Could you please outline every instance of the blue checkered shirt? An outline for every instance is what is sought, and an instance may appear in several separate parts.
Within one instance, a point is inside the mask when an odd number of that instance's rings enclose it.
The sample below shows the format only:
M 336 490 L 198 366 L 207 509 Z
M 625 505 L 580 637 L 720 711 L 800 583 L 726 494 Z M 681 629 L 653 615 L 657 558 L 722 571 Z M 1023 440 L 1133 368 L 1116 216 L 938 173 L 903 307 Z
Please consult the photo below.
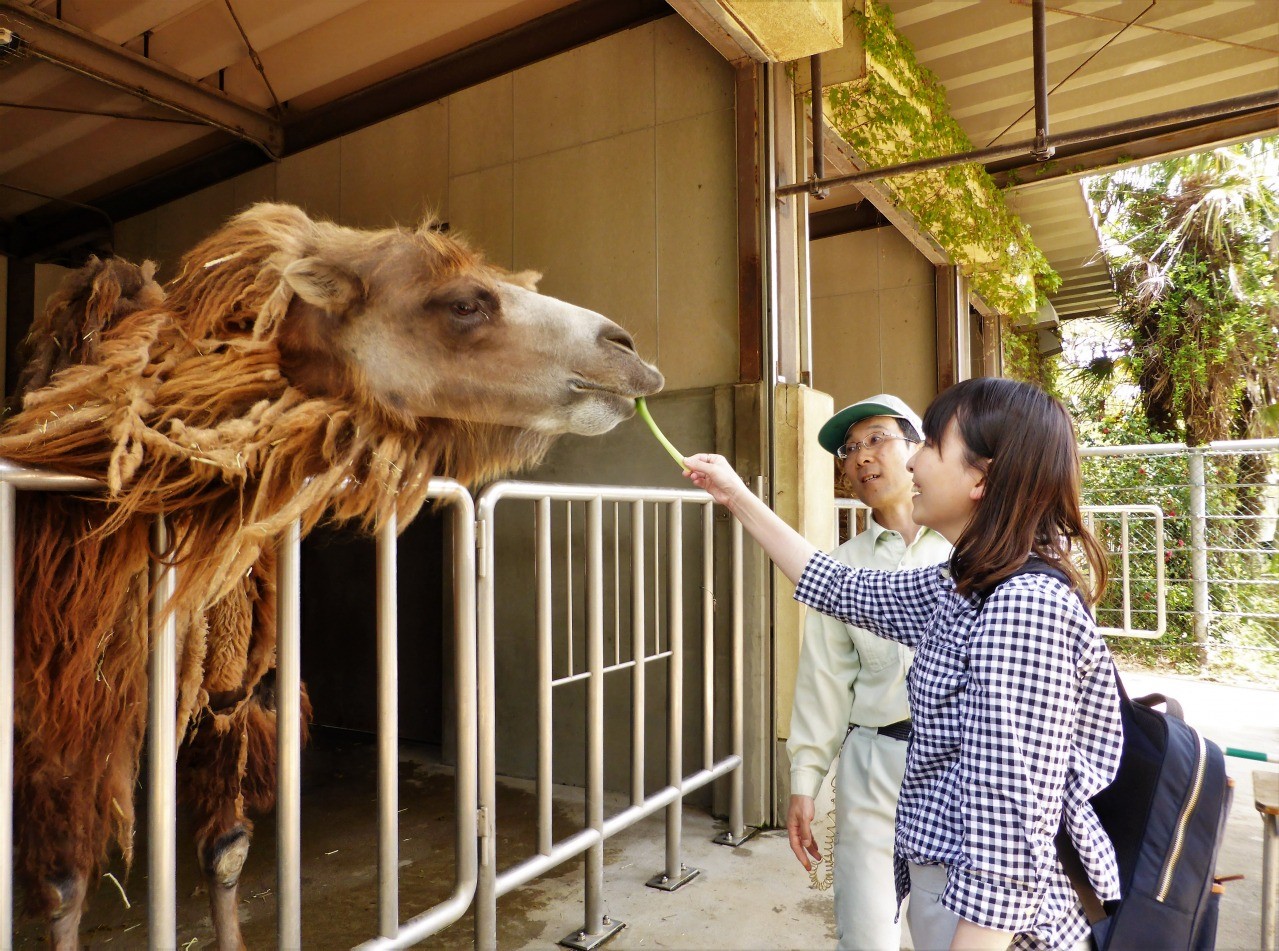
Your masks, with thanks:
M 1017 575 L 997 587 L 986 600 L 958 595 L 945 565 L 895 572 L 850 568 L 819 552 L 808 562 L 796 590 L 796 599 L 820 611 L 917 649 L 907 682 L 914 728 L 897 814 L 894 864 L 899 905 L 909 890 L 907 863 L 945 865 L 949 877 L 941 903 L 960 917 L 985 927 L 1015 933 L 1012 949 L 1070 949 L 1088 933 L 1088 922 L 1057 857 L 1053 838 L 1063 820 L 1101 900 L 1120 897 L 1115 852 L 1088 800 L 1114 779 L 1123 739 L 1113 665 L 1106 645 L 1076 595 L 1058 579 L 1040 574 Z

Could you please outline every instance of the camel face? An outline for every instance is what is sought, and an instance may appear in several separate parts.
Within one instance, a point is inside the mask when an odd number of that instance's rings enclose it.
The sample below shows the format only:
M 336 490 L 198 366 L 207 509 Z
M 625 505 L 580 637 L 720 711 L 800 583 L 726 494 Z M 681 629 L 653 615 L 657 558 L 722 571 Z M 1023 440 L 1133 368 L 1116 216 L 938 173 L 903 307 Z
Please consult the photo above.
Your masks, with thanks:
M 431 252 L 414 245 L 413 236 L 401 231 L 402 240 L 367 262 L 314 257 L 296 261 L 283 274 L 296 296 L 281 338 L 282 365 L 290 381 L 306 390 L 331 395 L 336 380 L 348 379 L 352 391 L 369 395 L 391 413 L 408 417 L 440 417 L 513 426 L 546 434 L 602 434 L 633 414 L 635 398 L 661 390 L 662 374 L 638 356 L 631 336 L 613 321 L 593 312 L 538 293 L 531 288 L 536 275 L 509 275 L 483 264 L 452 268 L 443 278 Z M 448 238 L 433 234 L 436 245 Z

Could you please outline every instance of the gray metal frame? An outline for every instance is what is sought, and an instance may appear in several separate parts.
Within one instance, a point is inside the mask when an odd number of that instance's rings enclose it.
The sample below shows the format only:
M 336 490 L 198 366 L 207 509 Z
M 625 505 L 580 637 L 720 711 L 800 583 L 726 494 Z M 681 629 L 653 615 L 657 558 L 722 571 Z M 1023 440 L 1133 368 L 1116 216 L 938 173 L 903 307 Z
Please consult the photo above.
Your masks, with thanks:
M 491 486 L 475 502 L 465 488 L 452 480 L 433 479 L 428 496 L 452 506 L 455 619 L 454 678 L 457 698 L 456 883 L 450 898 L 401 923 L 398 890 L 398 802 L 396 524 L 392 519 L 377 537 L 378 739 L 378 935 L 360 948 L 406 948 L 453 924 L 475 905 L 477 948 L 496 948 L 496 899 L 581 853 L 587 853 L 584 926 L 564 940 L 572 947 L 592 948 L 623 926 L 602 915 L 604 840 L 662 809 L 666 811 L 666 860 L 657 887 L 671 889 L 697 875 L 680 861 L 683 797 L 721 777 L 730 776 L 728 830 L 716 840 L 734 846 L 748 838 L 743 819 L 743 564 L 741 524 L 731 521 L 730 612 L 730 753 L 714 759 L 715 530 L 713 502 L 702 491 L 502 482 Z M 536 501 L 539 689 L 538 854 L 498 874 L 496 849 L 494 627 L 496 507 L 505 498 Z M 161 949 L 176 946 L 176 706 L 177 624 L 164 613 L 176 584 L 176 569 L 163 560 L 169 541 L 163 519 L 158 519 L 152 538 L 160 558 L 152 567 L 151 625 L 155 633 L 150 665 L 148 945 Z M 277 678 L 277 930 L 281 947 L 303 946 L 301 914 L 300 531 L 296 522 L 285 531 L 279 546 Z M 99 491 L 97 482 L 0 463 L 0 724 L 0 942 L 12 936 L 13 609 L 16 490 Z M 584 502 L 587 514 L 587 669 L 559 679 L 552 677 L 551 514 L 554 502 Z M 551 841 L 551 696 L 556 684 L 588 680 L 588 812 L 586 828 L 559 842 Z M 690 775 L 683 775 L 683 680 L 686 652 L 682 605 L 685 541 L 681 522 L 684 504 L 701 506 L 703 710 L 703 763 Z M 628 505 L 632 517 L 630 614 L 635 660 L 605 665 L 605 572 L 603 504 Z M 630 806 L 606 817 L 604 798 L 604 674 L 628 667 L 634 690 Z M 667 785 L 644 795 L 645 678 L 648 662 L 665 659 L 668 665 Z M 664 645 L 647 655 L 645 641 L 646 504 L 665 511 L 665 592 L 670 617 Z M 623 560 L 615 537 L 612 559 L 616 589 Z
M 481 728 L 480 747 L 480 812 L 483 817 L 479 885 L 476 896 L 476 948 L 494 949 L 497 941 L 496 899 L 575 857 L 586 852 L 584 923 L 561 943 L 577 948 L 593 948 L 622 927 L 602 914 L 603 841 L 660 810 L 666 809 L 666 863 L 659 878 L 688 880 L 693 875 L 681 862 L 682 803 L 684 796 L 724 775 L 732 775 L 729 826 L 735 842 L 745 837 L 742 804 L 742 598 L 741 528 L 732 521 L 731 668 L 732 707 L 731 752 L 715 762 L 710 745 L 701 769 L 687 776 L 682 771 L 684 633 L 682 619 L 683 556 L 682 505 L 702 505 L 704 668 L 706 683 L 702 714 L 705 736 L 714 736 L 714 673 L 710 663 L 715 595 L 713 580 L 713 502 L 701 491 L 501 482 L 489 486 L 477 499 L 479 687 Z M 498 874 L 496 850 L 496 754 L 494 656 L 496 577 L 494 545 L 498 504 L 507 499 L 531 500 L 536 504 L 538 707 L 538 853 Z M 631 805 L 609 818 L 604 815 L 604 741 L 603 724 L 605 673 L 630 669 L 633 685 L 632 748 L 643 751 L 645 710 L 643 686 L 648 662 L 665 658 L 668 662 L 668 785 L 645 797 L 642 752 L 632 758 Z M 586 506 L 586 670 L 555 679 L 551 670 L 551 507 L 553 502 L 582 503 Z M 587 827 L 555 843 L 551 836 L 551 692 L 556 685 L 587 680 Z M 631 562 L 632 579 L 631 630 L 638 647 L 631 661 L 604 666 L 604 584 L 603 503 L 630 504 L 632 513 Z M 666 594 L 670 617 L 665 648 L 646 655 L 643 644 L 645 545 L 643 504 L 652 503 L 666 507 Z
M 1164 517 L 1162 509 L 1154 505 L 1081 505 L 1086 524 L 1090 529 L 1095 529 L 1097 521 L 1117 517 L 1120 522 L 1119 581 L 1123 595 L 1123 626 L 1098 626 L 1102 634 L 1152 639 L 1162 637 L 1166 630 L 1166 607 L 1167 593 L 1164 564 Z M 1132 518 L 1146 518 L 1154 522 L 1154 535 L 1156 575 L 1156 624 L 1154 629 L 1135 628 L 1132 624 L 1132 577 L 1130 569 L 1130 526 Z M 834 501 L 834 526 L 836 539 L 841 537 L 841 513 L 848 512 L 850 534 L 856 534 L 855 512 L 869 510 L 864 503 L 854 499 L 841 498 Z

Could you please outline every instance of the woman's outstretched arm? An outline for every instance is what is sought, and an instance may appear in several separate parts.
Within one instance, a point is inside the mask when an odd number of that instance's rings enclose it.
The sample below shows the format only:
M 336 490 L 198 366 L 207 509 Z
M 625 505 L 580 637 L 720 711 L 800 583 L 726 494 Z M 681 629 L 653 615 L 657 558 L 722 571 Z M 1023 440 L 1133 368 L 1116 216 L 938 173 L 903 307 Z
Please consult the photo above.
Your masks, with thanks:
M 743 527 L 759 544 L 774 563 L 792 582 L 797 583 L 805 567 L 818 550 L 787 524 L 748 488 L 722 455 L 699 453 L 685 458 L 683 463 L 693 484 L 707 492 L 716 502 L 725 506 L 741 523 Z

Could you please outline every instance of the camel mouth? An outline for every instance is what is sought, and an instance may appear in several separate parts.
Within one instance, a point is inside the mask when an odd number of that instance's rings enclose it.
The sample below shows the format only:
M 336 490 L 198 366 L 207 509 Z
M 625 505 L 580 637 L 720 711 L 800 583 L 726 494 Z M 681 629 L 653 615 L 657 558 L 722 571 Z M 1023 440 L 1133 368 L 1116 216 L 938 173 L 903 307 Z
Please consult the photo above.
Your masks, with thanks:
M 569 382 L 570 392 L 590 398 L 614 398 L 633 402 L 636 397 L 650 395 L 647 391 L 633 390 L 629 388 L 620 388 L 614 385 L 607 385 L 579 378 L 575 378 Z

